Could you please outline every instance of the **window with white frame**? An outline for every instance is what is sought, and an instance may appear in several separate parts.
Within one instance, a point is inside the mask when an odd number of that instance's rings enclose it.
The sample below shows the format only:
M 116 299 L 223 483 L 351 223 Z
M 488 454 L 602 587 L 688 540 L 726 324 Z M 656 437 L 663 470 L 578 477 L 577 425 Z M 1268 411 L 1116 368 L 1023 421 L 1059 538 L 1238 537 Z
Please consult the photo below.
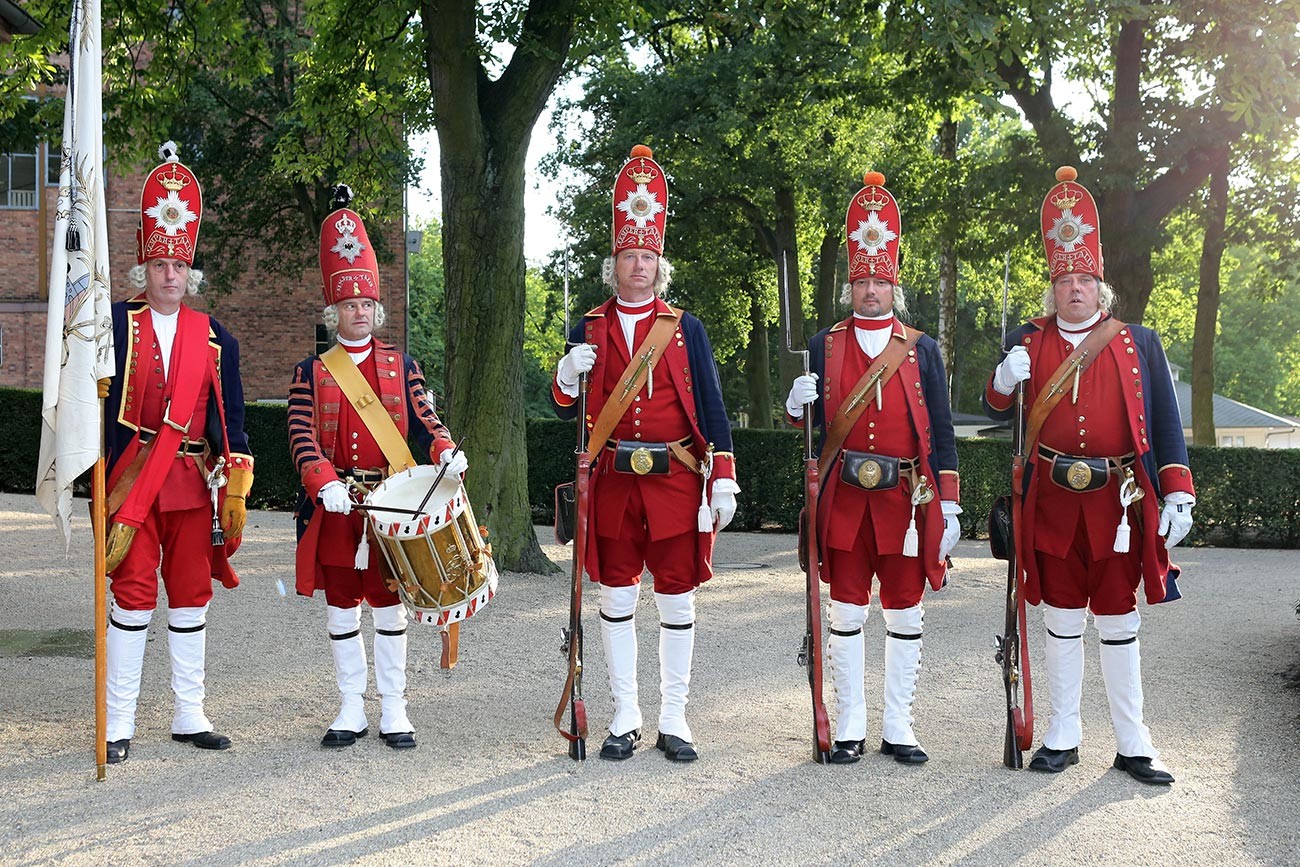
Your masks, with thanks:
M 36 142 L 25 145 L 18 145 L 18 149 L 7 153 L 0 154 L 0 208 L 17 209 L 36 209 L 38 205 L 37 194 L 38 190 L 37 179 L 39 175 L 40 151 Z

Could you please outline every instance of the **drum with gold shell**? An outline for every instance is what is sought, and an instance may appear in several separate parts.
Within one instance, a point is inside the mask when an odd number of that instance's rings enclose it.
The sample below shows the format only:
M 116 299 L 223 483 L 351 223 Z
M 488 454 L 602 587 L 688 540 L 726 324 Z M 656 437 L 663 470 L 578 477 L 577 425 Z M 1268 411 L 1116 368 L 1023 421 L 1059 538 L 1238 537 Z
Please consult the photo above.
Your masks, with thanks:
M 375 488 L 366 499 L 371 530 L 388 568 L 385 575 L 418 622 L 443 628 L 458 624 L 481 610 L 496 594 L 498 575 L 485 528 L 478 525 L 460 478 L 449 475 L 441 480 L 430 496 L 429 490 L 440 468 L 423 464 L 392 475 Z M 385 508 L 404 511 L 387 512 Z

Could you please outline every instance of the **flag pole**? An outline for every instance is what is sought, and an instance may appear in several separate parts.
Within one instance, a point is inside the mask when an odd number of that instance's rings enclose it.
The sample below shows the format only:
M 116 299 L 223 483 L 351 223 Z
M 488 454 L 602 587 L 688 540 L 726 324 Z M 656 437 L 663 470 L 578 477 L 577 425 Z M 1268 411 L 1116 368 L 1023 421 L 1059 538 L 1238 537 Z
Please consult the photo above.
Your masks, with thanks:
M 106 642 L 107 624 L 106 592 L 107 588 L 106 561 L 107 498 L 103 433 L 106 429 L 104 414 L 110 379 L 99 379 L 97 383 L 101 424 L 100 452 L 92 470 L 92 528 L 94 539 L 94 612 L 95 646 L 95 727 L 96 781 L 106 781 L 107 749 L 106 681 L 107 677 Z

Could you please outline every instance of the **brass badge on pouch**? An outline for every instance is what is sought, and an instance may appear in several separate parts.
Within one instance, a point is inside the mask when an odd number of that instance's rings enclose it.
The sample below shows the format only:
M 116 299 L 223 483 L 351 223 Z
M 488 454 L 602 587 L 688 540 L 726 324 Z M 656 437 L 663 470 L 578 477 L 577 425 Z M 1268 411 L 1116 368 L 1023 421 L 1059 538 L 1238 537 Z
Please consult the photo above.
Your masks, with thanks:
M 874 489 L 880 481 L 882 476 L 882 469 L 880 464 L 873 460 L 866 460 L 858 467 L 857 476 L 859 482 L 864 489 Z
M 638 475 L 646 475 L 653 469 L 653 459 L 651 451 L 643 446 L 634 450 L 630 457 L 630 466 L 634 473 Z
M 1085 461 L 1075 461 L 1068 469 L 1066 477 L 1069 484 L 1073 489 L 1080 491 L 1087 489 L 1092 479 L 1092 469 Z

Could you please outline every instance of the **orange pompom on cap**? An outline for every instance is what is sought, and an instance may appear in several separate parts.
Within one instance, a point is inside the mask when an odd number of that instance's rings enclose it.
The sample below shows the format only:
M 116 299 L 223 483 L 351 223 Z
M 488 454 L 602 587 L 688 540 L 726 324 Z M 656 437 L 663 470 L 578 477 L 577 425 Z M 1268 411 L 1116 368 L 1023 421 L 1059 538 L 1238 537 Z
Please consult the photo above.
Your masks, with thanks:
M 1075 181 L 1078 176 L 1077 170 L 1071 166 L 1062 166 L 1057 169 L 1055 173 L 1055 179 L 1059 182 Z
M 884 174 L 876 171 L 869 171 L 864 174 L 863 180 L 864 186 L 884 186 L 886 179 Z

